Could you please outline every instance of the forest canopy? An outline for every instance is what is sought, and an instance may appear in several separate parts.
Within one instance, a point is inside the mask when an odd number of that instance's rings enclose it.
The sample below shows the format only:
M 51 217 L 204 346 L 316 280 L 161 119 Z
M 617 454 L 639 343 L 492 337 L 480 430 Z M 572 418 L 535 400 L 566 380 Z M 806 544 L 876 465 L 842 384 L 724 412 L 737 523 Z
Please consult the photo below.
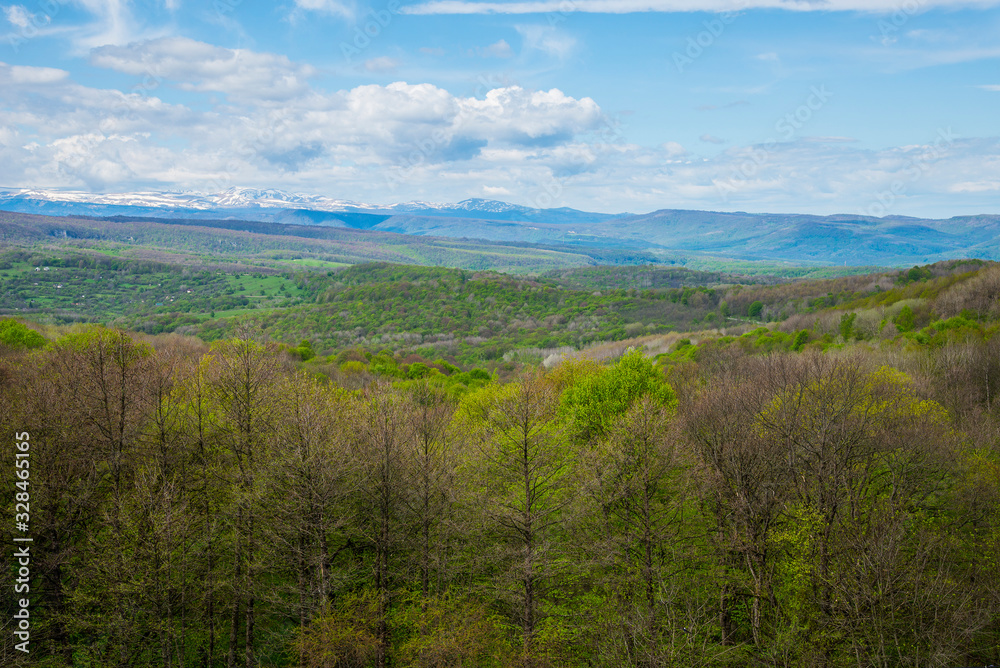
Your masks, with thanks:
M 603 362 L 570 359 L 549 369 L 524 365 L 502 376 L 440 360 L 410 361 L 391 352 L 346 351 L 332 364 L 316 366 L 299 350 L 268 342 L 248 327 L 210 344 L 180 335 L 151 336 L 95 326 L 41 333 L 21 323 L 1 322 L 4 433 L 30 432 L 31 464 L 33 666 L 747 666 L 952 666 L 996 663 L 1000 649 L 1000 453 L 996 438 L 997 341 L 980 324 L 935 345 L 875 346 L 849 336 L 825 351 L 766 327 L 746 339 L 683 341 L 667 356 L 633 348 Z M 12 438 L 5 439 L 4 471 L 11 474 Z M 7 485 L 2 502 L 12 515 L 16 491 Z M 15 662 L 9 633 L 0 651 Z M 4 589 L 4 608 L 14 610 L 13 591 Z

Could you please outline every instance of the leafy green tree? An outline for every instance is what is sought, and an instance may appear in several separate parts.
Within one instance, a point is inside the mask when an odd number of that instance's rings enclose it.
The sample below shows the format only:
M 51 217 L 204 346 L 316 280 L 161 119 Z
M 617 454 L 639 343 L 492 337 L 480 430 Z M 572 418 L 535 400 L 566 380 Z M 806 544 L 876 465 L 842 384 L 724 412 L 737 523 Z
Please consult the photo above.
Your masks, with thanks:
M 854 325 L 857 315 L 856 313 L 845 314 L 841 316 L 839 327 L 839 331 L 845 342 L 850 340 L 851 337 L 854 330 Z
M 38 348 L 45 345 L 47 341 L 43 336 L 36 331 L 15 320 L 8 318 L 2 318 L 0 321 L 0 345 L 8 346 L 14 348 Z
M 911 307 L 908 304 L 903 306 L 903 307 L 893 320 L 893 323 L 900 332 L 907 332 L 912 331 L 915 325 L 915 315 Z
M 799 353 L 808 342 L 810 334 L 809 330 L 802 329 L 797 333 L 792 343 L 791 350 Z
M 616 421 L 620 419 L 640 397 L 650 396 L 654 404 L 669 409 L 676 407 L 677 399 L 662 371 L 639 351 L 634 349 L 626 353 L 618 363 L 595 374 L 586 376 L 567 388 L 561 397 L 561 407 L 577 437 L 584 441 L 607 437 Z
M 495 543 L 482 567 L 493 574 L 494 590 L 507 605 L 521 632 L 521 648 L 526 665 L 537 665 L 537 654 L 547 652 L 542 631 L 546 619 L 545 602 L 558 587 L 562 575 L 559 538 L 565 523 L 564 513 L 573 499 L 571 480 L 574 463 L 574 453 L 567 447 L 564 432 L 558 416 L 559 399 L 554 387 L 536 374 L 505 385 L 488 385 L 464 397 L 456 414 L 456 430 L 466 436 L 473 454 L 465 463 L 462 472 L 472 484 L 470 501 L 477 517 L 482 537 L 492 536 Z

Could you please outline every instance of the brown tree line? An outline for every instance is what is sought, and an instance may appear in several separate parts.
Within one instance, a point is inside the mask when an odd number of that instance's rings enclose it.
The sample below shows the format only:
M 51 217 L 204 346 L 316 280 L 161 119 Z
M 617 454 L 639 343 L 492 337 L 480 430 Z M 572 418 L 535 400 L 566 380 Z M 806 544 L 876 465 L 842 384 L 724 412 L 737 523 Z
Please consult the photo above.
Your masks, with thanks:
M 215 667 L 468 666 L 961 666 L 1000 663 L 1000 453 L 994 407 L 999 383 L 994 344 L 976 343 L 891 358 L 870 352 L 744 357 L 733 347 L 665 371 L 634 351 L 609 367 L 574 362 L 455 397 L 431 380 L 349 390 L 296 370 L 287 355 L 247 334 L 211 346 L 180 337 L 149 339 L 114 330 L 92 329 L 64 337 L 41 350 L 2 357 L 3 502 L 13 518 L 13 433 L 31 433 L 32 654 L 15 652 L 9 622 L 16 602 L 11 586 L 4 585 L 3 665 Z

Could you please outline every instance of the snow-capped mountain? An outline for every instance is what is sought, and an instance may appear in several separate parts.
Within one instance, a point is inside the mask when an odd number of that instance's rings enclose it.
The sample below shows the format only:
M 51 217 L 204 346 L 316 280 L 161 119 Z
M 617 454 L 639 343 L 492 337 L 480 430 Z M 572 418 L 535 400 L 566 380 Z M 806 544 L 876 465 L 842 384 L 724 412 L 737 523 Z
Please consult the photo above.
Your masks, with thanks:
M 494 200 L 467 199 L 457 203 L 437 203 L 418 201 L 380 205 L 322 196 L 288 192 L 283 190 L 233 187 L 218 193 L 207 194 L 194 192 L 147 192 L 100 194 L 76 191 L 33 189 L 0 189 L 0 209 L 29 213 L 98 216 L 127 215 L 160 217 L 203 218 L 207 217 L 232 218 L 246 217 L 250 219 L 289 222 L 288 212 L 365 213 L 389 215 L 436 216 L 502 220 L 528 220 L 536 222 L 595 222 L 615 217 L 607 214 L 597 214 L 567 209 L 535 209 Z M 315 222 L 323 219 L 312 216 Z
M 317 196 L 295 194 L 275 189 L 234 188 L 217 193 L 209 194 L 190 192 L 145 192 L 110 194 L 99 194 L 77 191 L 43 190 L 38 189 L 0 190 L 0 204 L 12 201 L 27 201 L 90 204 L 117 206 L 201 209 L 269 207 L 286 208 L 320 208 L 328 210 L 342 210 L 350 208 L 364 208 L 369 205 Z

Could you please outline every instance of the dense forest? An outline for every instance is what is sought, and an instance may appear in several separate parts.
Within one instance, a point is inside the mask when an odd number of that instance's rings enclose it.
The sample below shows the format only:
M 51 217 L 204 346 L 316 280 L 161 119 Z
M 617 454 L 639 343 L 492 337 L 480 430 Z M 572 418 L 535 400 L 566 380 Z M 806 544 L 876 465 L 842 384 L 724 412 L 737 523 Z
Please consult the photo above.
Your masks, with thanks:
M 1000 268 L 974 262 L 823 282 L 652 290 L 645 298 L 666 308 L 697 307 L 737 328 L 671 335 L 655 349 L 647 332 L 604 355 L 567 354 L 559 364 L 468 365 L 452 356 L 358 345 L 319 351 L 325 335 L 292 346 L 275 342 L 278 320 L 237 320 L 209 341 L 179 334 L 152 334 L 98 326 L 42 326 L 0 320 L 0 422 L 3 426 L 3 505 L 8 519 L 15 515 L 15 434 L 30 434 L 31 656 L 16 652 L 7 613 L 0 649 L 4 666 L 339 666 L 968 666 L 1000 663 L 1000 431 L 996 397 L 1000 381 Z M 463 286 L 463 274 L 407 276 L 408 270 L 373 266 L 327 275 L 300 287 L 316 308 L 399 298 L 387 286 L 389 270 L 417 302 L 472 310 L 475 301 L 519 293 L 511 308 L 586 307 L 542 284 L 466 278 L 462 301 L 442 296 Z M 3 587 L 3 609 L 16 610 L 16 594 Z M 9 520 L 0 532 L 9 547 L 15 532 Z M 616 300 L 644 299 L 641 292 L 622 290 Z M 492 326 L 474 311 L 463 317 Z

